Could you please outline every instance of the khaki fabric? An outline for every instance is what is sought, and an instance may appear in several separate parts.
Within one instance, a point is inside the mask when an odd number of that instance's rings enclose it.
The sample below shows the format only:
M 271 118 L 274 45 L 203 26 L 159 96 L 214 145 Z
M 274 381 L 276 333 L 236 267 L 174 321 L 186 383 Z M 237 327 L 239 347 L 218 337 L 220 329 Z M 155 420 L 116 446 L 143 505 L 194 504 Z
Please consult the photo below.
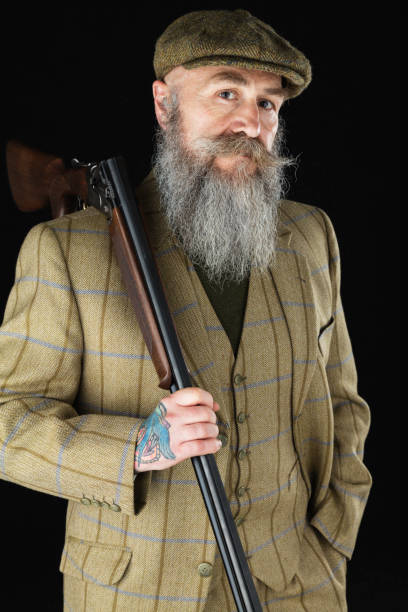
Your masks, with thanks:
M 299 562 L 296 573 L 284 591 L 274 591 L 254 575 L 254 583 L 263 609 L 272 612 L 300 612 L 347 611 L 346 592 L 346 558 L 335 550 L 318 532 L 308 525 L 304 532 Z M 226 611 L 237 611 L 231 592 L 225 572 L 222 572 L 220 557 L 216 560 L 217 568 L 222 575 L 221 580 L 210 585 L 209 593 L 205 606 L 205 612 Z M 272 565 L 269 571 L 274 571 Z
M 65 610 L 218 611 L 227 586 L 214 539 L 190 460 L 169 470 L 144 473 L 133 480 L 133 453 L 139 426 L 165 393 L 157 387 L 157 378 L 120 276 L 105 218 L 93 208 L 33 227 L 21 248 L 13 287 L 0 331 L 0 477 L 68 500 L 66 538 L 60 568 L 64 575 Z M 186 361 L 195 384 L 210 391 L 220 404 L 219 425 L 228 442 L 215 456 L 260 595 L 275 610 L 344 610 L 345 561 L 351 557 L 372 479 L 363 463 L 363 445 L 369 426 L 369 411 L 356 389 L 356 374 L 339 293 L 340 265 L 335 233 L 325 212 L 290 200 L 282 203 L 278 257 L 266 273 L 251 272 L 241 341 L 236 358 L 190 261 L 174 241 L 160 212 L 153 172 L 138 189 L 149 235 Z M 212 565 L 212 577 L 202 577 L 197 569 L 203 561 Z M 90 506 L 80 502 L 85 498 L 94 501 Z

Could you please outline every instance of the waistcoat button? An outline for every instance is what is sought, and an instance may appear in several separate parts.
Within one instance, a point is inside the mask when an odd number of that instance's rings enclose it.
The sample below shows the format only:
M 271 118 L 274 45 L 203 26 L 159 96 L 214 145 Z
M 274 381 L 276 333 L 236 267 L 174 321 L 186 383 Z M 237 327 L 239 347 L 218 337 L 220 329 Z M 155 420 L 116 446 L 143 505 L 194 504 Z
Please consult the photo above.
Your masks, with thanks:
M 222 447 L 224 447 L 226 446 L 228 441 L 228 437 L 224 434 L 223 435 L 222 433 L 217 436 L 220 441 L 221 441 L 222 445 Z
M 212 575 L 212 571 L 213 569 L 211 564 L 206 562 L 199 564 L 198 568 L 198 572 L 200 576 L 204 577 L 208 577 Z
M 234 379 L 233 379 L 235 384 L 238 385 L 245 381 L 246 380 L 246 376 L 242 376 L 241 374 L 236 374 L 235 376 L 234 374 Z
M 237 496 L 240 497 L 244 496 L 246 491 L 246 487 L 244 486 L 240 486 L 237 490 Z
M 247 454 L 247 450 L 243 449 L 241 449 L 238 453 L 238 459 L 242 461 L 243 460 L 246 458 Z
M 246 417 L 245 413 L 241 412 L 237 415 L 237 422 L 241 424 L 245 422 L 246 418 Z

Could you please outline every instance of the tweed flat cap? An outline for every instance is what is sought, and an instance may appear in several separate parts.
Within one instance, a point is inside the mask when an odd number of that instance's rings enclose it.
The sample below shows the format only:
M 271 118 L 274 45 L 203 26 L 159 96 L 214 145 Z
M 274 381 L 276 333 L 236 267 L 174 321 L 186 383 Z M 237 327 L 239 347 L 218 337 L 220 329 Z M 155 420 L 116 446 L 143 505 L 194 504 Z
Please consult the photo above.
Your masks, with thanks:
M 311 82 L 311 65 L 305 56 L 277 33 L 273 28 L 250 14 L 248 11 L 239 9 L 234 11 L 224 10 L 195 11 L 180 17 L 170 24 L 156 42 L 153 65 L 157 79 L 161 80 L 174 68 L 181 65 L 187 69 L 211 65 L 228 65 L 271 72 L 284 77 L 288 97 L 294 97 L 300 94 Z

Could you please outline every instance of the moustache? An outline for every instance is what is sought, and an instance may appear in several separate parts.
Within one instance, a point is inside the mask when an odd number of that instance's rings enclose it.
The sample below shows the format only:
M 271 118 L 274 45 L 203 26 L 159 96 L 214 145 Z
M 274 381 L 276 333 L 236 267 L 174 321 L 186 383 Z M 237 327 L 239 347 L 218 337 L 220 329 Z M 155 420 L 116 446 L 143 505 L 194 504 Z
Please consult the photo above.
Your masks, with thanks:
M 198 139 L 194 142 L 194 148 L 196 152 L 209 157 L 236 155 L 246 156 L 260 168 L 275 166 L 276 157 L 272 152 L 268 152 L 264 145 L 257 138 L 248 138 L 246 134 L 242 133 L 236 133 L 232 134 L 222 134 L 213 138 L 207 138 L 203 137 Z

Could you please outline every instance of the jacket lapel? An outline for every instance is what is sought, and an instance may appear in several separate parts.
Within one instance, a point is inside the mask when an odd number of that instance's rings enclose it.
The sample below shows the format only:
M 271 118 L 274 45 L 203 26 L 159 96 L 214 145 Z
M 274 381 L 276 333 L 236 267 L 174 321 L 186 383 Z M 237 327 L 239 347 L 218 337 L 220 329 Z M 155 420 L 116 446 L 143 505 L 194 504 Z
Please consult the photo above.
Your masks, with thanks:
M 293 418 L 298 418 L 301 413 L 316 363 L 316 341 L 317 333 L 316 312 L 310 274 L 310 270 L 305 257 L 290 246 L 291 238 L 291 232 L 282 225 L 278 241 L 278 246 L 275 261 L 270 267 L 270 272 L 285 315 L 291 339 L 293 368 L 292 402 Z

